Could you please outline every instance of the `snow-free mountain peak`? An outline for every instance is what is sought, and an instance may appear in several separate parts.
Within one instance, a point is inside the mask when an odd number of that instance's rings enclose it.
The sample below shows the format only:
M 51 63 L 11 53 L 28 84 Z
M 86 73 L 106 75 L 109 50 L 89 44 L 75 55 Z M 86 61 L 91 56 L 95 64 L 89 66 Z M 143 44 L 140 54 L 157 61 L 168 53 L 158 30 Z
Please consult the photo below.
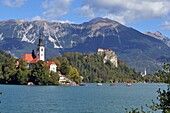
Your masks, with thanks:
M 149 32 L 144 32 L 144 34 L 145 34 L 152 37 L 157 39 L 160 40 L 166 44 L 170 47 L 170 39 L 162 34 L 162 33 L 158 31 L 154 32 L 151 32 L 147 31 Z
M 38 44 L 38 40 L 41 34 L 43 41 L 47 54 L 46 58 L 54 57 L 62 53 L 69 52 L 97 52 L 97 48 L 109 49 L 115 51 L 119 58 L 125 62 L 132 67 L 142 72 L 145 67 L 149 71 L 153 71 L 160 68 L 162 63 L 166 57 L 167 60 L 170 55 L 170 48 L 165 44 L 161 41 L 150 36 L 144 34 L 136 30 L 123 25 L 113 20 L 105 18 L 95 18 L 88 22 L 80 24 L 73 24 L 56 22 L 40 21 L 22 21 L 16 20 L 4 21 L 0 21 L 0 49 L 8 51 L 16 56 L 21 57 L 24 53 L 28 53 L 32 51 L 36 46 Z

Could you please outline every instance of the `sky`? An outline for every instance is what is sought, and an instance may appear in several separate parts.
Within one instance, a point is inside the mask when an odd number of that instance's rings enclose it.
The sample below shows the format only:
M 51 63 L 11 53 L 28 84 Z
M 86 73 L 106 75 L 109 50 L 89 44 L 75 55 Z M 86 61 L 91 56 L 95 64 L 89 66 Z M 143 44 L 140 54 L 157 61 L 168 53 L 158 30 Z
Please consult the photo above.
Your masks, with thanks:
M 80 24 L 84 22 L 87 22 L 96 17 L 100 17 L 107 18 L 117 21 L 122 24 L 126 26 L 131 27 L 138 30 L 142 32 L 149 31 L 153 32 L 155 31 L 159 31 L 164 35 L 170 38 L 170 0 L 0 0 L 0 20 L 19 19 L 30 21 L 39 20 L 46 20 L 52 22 L 56 21 L 57 22 L 65 22 L 69 23 Z

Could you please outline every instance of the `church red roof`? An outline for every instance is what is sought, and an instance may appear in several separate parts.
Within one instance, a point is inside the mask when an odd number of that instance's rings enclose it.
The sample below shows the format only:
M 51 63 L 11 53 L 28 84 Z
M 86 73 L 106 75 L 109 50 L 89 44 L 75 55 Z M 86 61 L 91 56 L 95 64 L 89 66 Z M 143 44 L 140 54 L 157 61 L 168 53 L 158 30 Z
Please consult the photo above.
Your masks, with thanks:
M 39 60 L 40 62 L 40 58 L 37 58 L 33 59 L 31 62 L 30 60 L 30 64 L 33 64 L 38 62 Z
M 21 59 L 24 61 L 32 62 L 31 61 L 33 60 L 32 55 L 33 54 L 24 54 Z

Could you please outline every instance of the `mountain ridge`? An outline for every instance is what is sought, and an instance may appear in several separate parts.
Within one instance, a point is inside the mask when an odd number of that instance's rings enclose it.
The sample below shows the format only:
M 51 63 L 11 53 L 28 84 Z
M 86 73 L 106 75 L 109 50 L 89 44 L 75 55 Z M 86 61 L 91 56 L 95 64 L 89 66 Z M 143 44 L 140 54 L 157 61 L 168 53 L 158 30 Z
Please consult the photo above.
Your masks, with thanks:
M 108 19 L 99 17 L 91 20 L 91 21 L 80 24 L 73 24 L 56 22 L 40 21 L 28 21 L 18 20 L 0 21 L 0 49 L 7 51 L 9 51 L 19 57 L 20 57 L 25 53 L 31 52 L 35 48 L 38 43 L 38 40 L 40 36 L 43 38 L 43 42 L 46 49 L 47 54 L 47 58 L 56 56 L 66 52 L 81 52 L 85 53 L 90 52 L 97 52 L 97 48 L 110 49 L 115 51 L 118 56 L 129 65 L 133 68 L 135 68 L 139 71 L 143 71 L 145 67 L 150 72 L 160 69 L 162 64 L 165 59 L 169 59 L 170 54 L 170 50 L 168 46 L 160 40 L 144 34 L 132 28 L 123 25 L 113 20 Z
M 147 31 L 149 32 L 145 32 L 143 33 L 149 36 L 153 37 L 160 40 L 170 47 L 170 39 L 162 34 L 162 33 L 158 31 L 154 32 L 151 32 Z

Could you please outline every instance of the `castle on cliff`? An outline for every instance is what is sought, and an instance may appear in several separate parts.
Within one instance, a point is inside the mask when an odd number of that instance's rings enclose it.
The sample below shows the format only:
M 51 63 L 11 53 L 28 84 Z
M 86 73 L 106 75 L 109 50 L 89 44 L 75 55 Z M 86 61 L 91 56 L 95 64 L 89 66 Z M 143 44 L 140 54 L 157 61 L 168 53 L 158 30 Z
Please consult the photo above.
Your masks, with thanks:
M 98 48 L 98 50 L 97 54 L 100 55 L 104 55 L 104 57 L 103 62 L 106 63 L 106 61 L 110 61 L 115 67 L 118 67 L 118 58 L 114 51 L 106 49 L 107 50 L 101 49 L 103 48 Z

